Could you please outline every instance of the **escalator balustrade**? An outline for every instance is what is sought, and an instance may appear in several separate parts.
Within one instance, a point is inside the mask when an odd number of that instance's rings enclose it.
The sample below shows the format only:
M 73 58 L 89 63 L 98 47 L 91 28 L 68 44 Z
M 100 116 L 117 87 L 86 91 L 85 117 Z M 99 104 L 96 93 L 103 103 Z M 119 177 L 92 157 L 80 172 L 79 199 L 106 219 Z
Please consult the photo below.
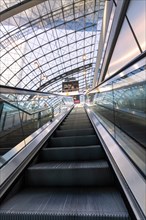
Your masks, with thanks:
M 0 137 L 0 156 L 2 156 L 9 151 L 26 138 L 38 129 L 38 122 L 37 120 L 35 121 L 30 121 L 26 123 L 21 126 L 15 127 L 5 134 L 4 135 L 2 131 L 2 135 Z M 50 118 L 49 117 L 45 117 L 41 119 L 39 123 L 40 123 L 40 127 L 47 123 L 48 122 Z

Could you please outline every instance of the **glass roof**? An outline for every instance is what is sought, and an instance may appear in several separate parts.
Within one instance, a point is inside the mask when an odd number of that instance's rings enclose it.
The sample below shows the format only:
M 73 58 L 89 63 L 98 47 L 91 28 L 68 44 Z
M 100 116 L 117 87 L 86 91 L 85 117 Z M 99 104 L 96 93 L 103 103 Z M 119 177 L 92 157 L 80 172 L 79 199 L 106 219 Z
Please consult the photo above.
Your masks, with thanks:
M 62 88 L 62 81 L 68 77 L 73 77 L 79 80 L 80 92 L 92 86 L 95 65 L 102 22 L 104 4 L 104 0 L 48 0 L 22 11 L 15 15 L 4 20 L 0 24 L 0 75 L 0 84 L 16 87 L 28 89 L 56 92 L 61 92 Z M 18 0 L 1 0 L 1 12 L 5 14 L 5 10 L 12 6 L 12 11 L 14 7 L 19 7 L 20 3 L 26 1 Z
M 10 7 L 11 7 L 21 2 L 23 2 L 23 0 L 1 0 L 0 3 L 0 12 L 1 12 L 9 8 Z

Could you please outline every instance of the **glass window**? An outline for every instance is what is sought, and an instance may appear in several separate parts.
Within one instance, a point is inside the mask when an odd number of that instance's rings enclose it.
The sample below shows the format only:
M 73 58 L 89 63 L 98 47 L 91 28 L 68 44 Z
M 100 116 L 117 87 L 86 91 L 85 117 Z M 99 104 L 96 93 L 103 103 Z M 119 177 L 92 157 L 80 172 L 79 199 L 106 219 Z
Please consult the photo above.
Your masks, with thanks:
M 146 27 L 146 1 L 144 0 L 141 0 L 137 1 L 130 1 L 130 4 L 127 12 L 127 16 L 134 31 L 140 45 L 143 51 L 146 50 L 146 33 L 145 35 Z
M 108 75 L 107 73 L 106 78 L 112 75 L 117 71 L 120 69 L 130 61 L 138 55 L 140 54 L 140 51 L 137 45 L 132 33 L 126 20 L 125 18 L 125 20 L 122 27 L 116 44 L 115 47 L 111 60 L 109 66 L 108 71 Z

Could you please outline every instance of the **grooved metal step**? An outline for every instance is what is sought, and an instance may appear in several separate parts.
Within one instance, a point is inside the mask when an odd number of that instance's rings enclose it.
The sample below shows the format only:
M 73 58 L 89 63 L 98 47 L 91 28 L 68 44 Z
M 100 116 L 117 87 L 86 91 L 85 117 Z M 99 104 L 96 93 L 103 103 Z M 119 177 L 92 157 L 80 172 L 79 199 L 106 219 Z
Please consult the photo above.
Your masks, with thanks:
M 99 140 L 96 135 L 88 135 L 86 136 L 79 136 L 63 137 L 55 137 L 50 139 L 48 143 L 48 147 L 62 147 L 79 146 L 86 146 L 99 144 Z
M 77 111 L 79 112 L 75 111 L 71 111 L 71 114 L 70 112 L 69 117 L 72 116 L 77 116 L 81 115 L 82 116 L 86 116 L 87 118 L 87 115 L 85 111 L 80 111 L 82 112 Z
M 92 160 L 96 160 L 105 158 L 105 154 L 101 146 L 99 145 L 95 145 L 97 146 L 83 146 L 73 147 L 65 148 L 67 147 L 51 148 L 46 148 L 42 149 L 39 156 L 39 160 L 42 161 L 46 162 L 53 161 L 67 161 Z
M 62 125 L 65 126 L 69 125 L 70 127 L 70 125 L 73 126 L 79 126 L 77 125 L 82 124 L 83 129 L 84 127 L 84 126 L 92 124 L 89 122 L 84 121 L 86 122 L 80 122 L 77 120 L 78 121 L 70 122 L 63 122 Z
M 58 137 L 69 136 L 74 136 L 89 135 L 94 135 L 95 133 L 94 129 L 92 128 L 88 128 L 90 129 L 75 130 L 64 130 L 66 131 L 62 130 L 56 130 L 54 137 Z
M 1 205 L 0 214 L 1 220 L 22 220 L 59 220 L 130 220 L 130 218 L 127 210 L 119 192 L 115 188 L 111 187 L 91 187 L 81 187 L 51 188 L 45 188 L 32 187 L 21 191 L 20 193 L 15 195 L 13 198 Z
M 43 186 L 41 187 L 48 186 L 96 186 L 108 186 L 113 185 L 114 181 L 114 179 L 111 171 L 108 164 L 105 160 L 100 160 L 96 161 L 75 161 L 63 162 L 55 161 L 57 162 L 39 163 L 34 165 L 28 168 L 27 172 L 26 173 L 26 180 L 28 185 L 31 186 Z
M 77 119 L 73 117 L 71 118 L 67 117 L 69 118 L 65 118 L 65 122 L 68 121 L 73 122 L 74 121 L 78 121 L 76 120 L 81 121 L 85 121 L 90 122 L 89 118 L 85 117 L 86 118 L 80 118 L 82 117 L 77 118 Z
M 13 197 L 5 200 L 0 209 L 0 219 L 3 220 L 29 220 L 109 220 L 130 220 L 129 214 L 120 193 L 115 185 L 115 178 L 110 166 L 106 160 L 106 156 L 104 151 L 97 136 L 96 136 L 92 126 L 83 108 L 75 108 L 67 117 L 61 126 L 56 130 L 54 135 L 48 142 L 47 148 L 43 148 L 31 166 L 28 167 L 23 177 L 23 187 Z
M 90 124 L 83 125 L 81 124 L 75 125 L 69 124 L 71 125 L 61 125 L 59 128 L 59 130 L 64 130 L 77 129 L 85 129 L 92 128 L 94 127 Z
M 82 120 L 87 120 L 89 118 L 86 116 L 69 116 L 71 117 L 67 117 L 66 120 L 74 120 L 72 119 L 77 120 L 79 120 L 77 119 Z
M 88 118 L 87 114 L 85 113 L 75 114 L 77 113 L 72 114 L 74 113 L 70 113 L 67 117 L 68 118 Z

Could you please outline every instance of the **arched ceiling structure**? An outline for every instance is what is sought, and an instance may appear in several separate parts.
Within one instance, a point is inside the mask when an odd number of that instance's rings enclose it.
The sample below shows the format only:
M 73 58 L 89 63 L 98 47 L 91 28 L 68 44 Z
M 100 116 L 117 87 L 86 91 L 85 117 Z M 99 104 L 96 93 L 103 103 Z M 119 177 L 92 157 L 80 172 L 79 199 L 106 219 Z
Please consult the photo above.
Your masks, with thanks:
M 79 80 L 79 88 L 81 92 L 88 88 L 91 88 L 93 80 L 96 59 L 100 34 L 101 30 L 104 5 L 104 0 L 32 0 L 1 0 L 1 9 L 0 13 L 1 17 L 0 30 L 0 84 L 15 87 L 35 90 L 39 90 L 47 92 L 61 92 L 63 80 L 68 77 L 73 77 L 77 80 Z

